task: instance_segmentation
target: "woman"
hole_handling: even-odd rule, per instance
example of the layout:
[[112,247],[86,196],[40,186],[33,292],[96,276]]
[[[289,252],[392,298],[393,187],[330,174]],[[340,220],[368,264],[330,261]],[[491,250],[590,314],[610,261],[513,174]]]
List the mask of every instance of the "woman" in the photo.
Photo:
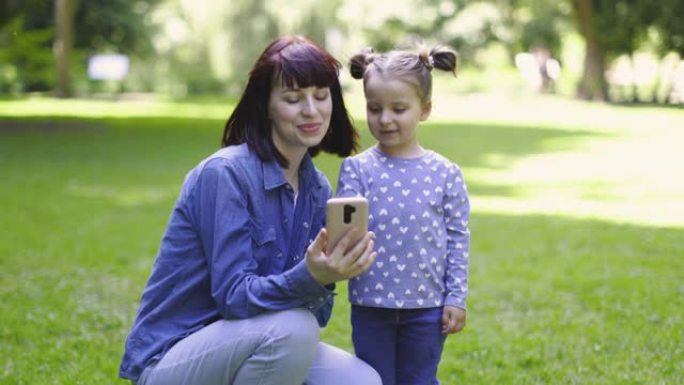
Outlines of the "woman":
[[374,260],[373,233],[368,233],[345,254],[352,235],[348,233],[329,255],[324,253],[327,237],[324,225],[325,203],[333,193],[325,176],[314,167],[311,158],[321,150],[344,156],[355,150],[357,136],[344,107],[338,76],[340,65],[329,53],[304,37],[283,37],[271,43],[260,56],[252,69],[245,91],[225,127],[223,148],[203,161],[187,175],[164,236],[125,349],[119,375],[142,385],[203,384],[380,384],[380,378],[374,370],[348,353],[319,341],[319,326],[324,326],[330,317],[335,282],[353,277],[365,271]]

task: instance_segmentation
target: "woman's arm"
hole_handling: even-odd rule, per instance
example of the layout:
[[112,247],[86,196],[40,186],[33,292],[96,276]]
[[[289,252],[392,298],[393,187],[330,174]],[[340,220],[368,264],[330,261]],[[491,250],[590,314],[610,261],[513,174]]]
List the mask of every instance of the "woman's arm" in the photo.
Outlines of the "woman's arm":
[[[254,316],[265,311],[276,311],[302,307],[314,310],[328,302],[332,293],[313,278],[303,261],[281,274],[262,276],[257,275],[258,262],[253,254],[251,229],[254,225],[247,206],[247,188],[234,168],[230,167],[224,159],[209,160],[201,170],[195,187],[187,198],[191,204],[194,224],[200,234],[201,241],[208,266],[211,284],[210,289],[219,311],[224,318],[246,318]],[[259,258],[276,258],[272,255],[260,255]]]

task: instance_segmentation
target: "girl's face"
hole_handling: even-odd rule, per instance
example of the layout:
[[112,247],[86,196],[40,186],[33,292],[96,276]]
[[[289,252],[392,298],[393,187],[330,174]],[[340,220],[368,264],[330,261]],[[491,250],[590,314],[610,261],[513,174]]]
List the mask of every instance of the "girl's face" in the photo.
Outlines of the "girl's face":
[[366,79],[364,90],[367,103],[367,120],[372,135],[377,139],[379,148],[388,155],[403,157],[413,157],[418,156],[423,152],[417,141],[416,133],[419,122],[427,119],[430,113],[431,107],[430,103],[422,103],[413,85],[398,78],[385,77],[379,74],[374,73]]
[[322,141],[329,127],[332,110],[331,92],[329,88],[319,88],[315,87],[299,88],[295,86],[291,88],[287,88],[277,81],[271,92],[269,100],[268,114],[272,122],[272,135],[275,146],[284,156],[290,160],[303,156],[308,149],[317,145]]

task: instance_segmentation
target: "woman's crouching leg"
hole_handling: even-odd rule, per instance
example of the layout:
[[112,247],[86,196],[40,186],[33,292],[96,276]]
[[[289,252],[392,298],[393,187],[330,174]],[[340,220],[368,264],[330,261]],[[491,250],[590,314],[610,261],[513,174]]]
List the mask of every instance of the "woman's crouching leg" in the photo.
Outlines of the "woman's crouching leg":
[[316,357],[312,365],[305,382],[306,385],[354,385],[358,384],[369,385],[382,385],[382,380],[378,373],[370,366],[355,356],[341,349],[321,342],[318,346]]
[[248,319],[216,321],[182,340],[172,347],[159,362],[146,369],[137,385],[187,385],[191,384],[214,385],[252,384],[273,385],[301,385],[305,378],[316,355],[319,338],[319,327],[313,314],[305,309],[293,309],[285,311],[265,313]]
[[275,313],[270,316],[269,322],[263,323],[263,339],[257,349],[247,358],[238,371],[233,382],[234,384],[295,385],[301,385],[305,378],[315,358],[319,339],[320,329],[314,316],[310,311],[303,309],[294,309]]

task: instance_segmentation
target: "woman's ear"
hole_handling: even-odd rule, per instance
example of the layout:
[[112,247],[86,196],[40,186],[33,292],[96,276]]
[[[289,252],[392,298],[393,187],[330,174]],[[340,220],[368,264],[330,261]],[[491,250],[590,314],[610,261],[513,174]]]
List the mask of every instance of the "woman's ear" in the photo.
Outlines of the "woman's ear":
[[431,110],[432,106],[431,101],[429,101],[425,103],[421,106],[422,113],[421,111],[420,121],[424,121],[427,120],[431,113]]

